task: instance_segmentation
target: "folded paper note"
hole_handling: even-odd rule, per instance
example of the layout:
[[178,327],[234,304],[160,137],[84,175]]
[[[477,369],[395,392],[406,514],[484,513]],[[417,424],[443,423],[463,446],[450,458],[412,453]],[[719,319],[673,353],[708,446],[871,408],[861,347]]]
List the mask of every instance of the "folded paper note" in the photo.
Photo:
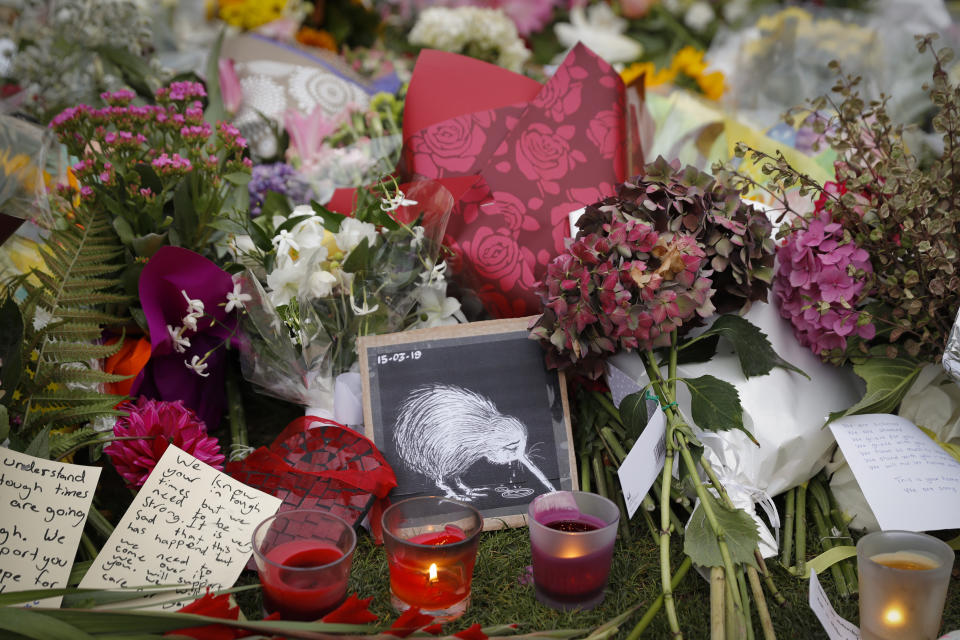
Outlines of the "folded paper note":
[[252,551],[252,532],[258,524],[275,513],[280,505],[279,499],[247,486],[201,462],[177,447],[170,445],[167,449],[80,583],[83,588],[137,587],[174,584],[181,585],[176,596],[160,595],[149,596],[148,609],[177,610],[193,599],[204,594],[207,588],[216,589],[232,586],[244,567]]
[[[99,467],[88,467],[37,458],[8,449],[0,449],[0,504],[5,514],[0,529],[0,592],[61,588],[66,587],[72,565],[101,471]],[[61,596],[31,602],[26,606],[60,607]]]
[[447,227],[446,243],[458,254],[451,264],[462,282],[474,290],[494,317],[513,317],[540,313],[540,303],[533,289],[546,271],[546,264],[565,247],[567,213],[613,194],[616,184],[625,178],[626,157],[625,96],[623,82],[609,65],[581,44],[574,48],[544,86],[495,66],[449,53],[422,51],[407,94],[404,118],[404,152],[400,172],[405,179],[446,179],[458,176],[476,176],[481,179],[462,195]]

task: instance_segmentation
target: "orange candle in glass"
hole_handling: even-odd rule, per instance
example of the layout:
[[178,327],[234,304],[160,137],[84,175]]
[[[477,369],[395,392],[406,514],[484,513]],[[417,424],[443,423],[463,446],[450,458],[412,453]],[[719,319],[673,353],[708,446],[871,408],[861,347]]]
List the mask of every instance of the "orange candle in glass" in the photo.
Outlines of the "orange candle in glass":
[[477,510],[460,502],[438,497],[423,497],[409,499],[393,505],[384,512],[383,519],[384,540],[389,564],[392,603],[399,611],[414,606],[441,620],[451,620],[463,614],[469,604],[470,588],[482,522]]

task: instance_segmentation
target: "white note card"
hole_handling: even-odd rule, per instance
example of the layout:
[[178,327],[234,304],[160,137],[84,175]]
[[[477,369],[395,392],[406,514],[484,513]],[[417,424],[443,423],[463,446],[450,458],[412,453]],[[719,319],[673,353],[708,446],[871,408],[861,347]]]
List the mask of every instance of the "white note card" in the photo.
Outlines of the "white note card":
[[665,447],[666,417],[661,407],[657,406],[646,426],[618,470],[618,474],[629,516],[632,517],[662,469],[665,461]]
[[170,444],[79,585],[85,588],[106,588],[172,584],[185,585],[176,592],[184,597],[173,603],[169,595],[152,597],[158,603],[146,608],[175,611],[205,593],[206,588],[217,589],[232,586],[243,569],[252,551],[252,532],[258,524],[275,513],[281,504],[281,500],[235,480]]
[[830,640],[860,640],[860,629],[843,618],[836,612],[819,582],[816,572],[811,570],[809,582],[809,605],[825,630]]
[[[0,523],[0,592],[66,587],[73,562],[100,474],[101,468],[62,463],[34,457],[8,449],[0,449],[0,506],[4,515]],[[62,596],[31,602],[25,606],[60,607]]]
[[881,528],[887,530],[925,531],[960,528],[960,464],[909,420],[890,414],[868,414],[844,417],[833,422],[830,427],[857,481]]

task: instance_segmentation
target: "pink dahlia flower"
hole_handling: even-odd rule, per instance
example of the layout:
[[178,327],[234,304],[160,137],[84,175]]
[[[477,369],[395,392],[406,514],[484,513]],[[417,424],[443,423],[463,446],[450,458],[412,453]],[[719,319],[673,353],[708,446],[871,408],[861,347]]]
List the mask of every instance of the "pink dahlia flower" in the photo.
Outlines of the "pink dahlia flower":
[[843,243],[843,229],[840,224],[832,221],[829,213],[824,211],[808,222],[807,226],[791,234],[777,252],[778,267],[773,286],[774,298],[779,307],[781,315],[792,323],[795,335],[799,342],[824,359],[833,349],[846,350],[848,337],[857,336],[862,339],[871,340],[877,331],[872,323],[864,322],[858,309],[869,293],[866,287],[868,276],[873,271],[868,253],[852,242]]
[[103,449],[129,487],[141,487],[171,443],[205,463],[222,470],[224,459],[217,440],[209,436],[205,425],[192,410],[185,407],[181,401],[156,401],[140,396],[136,402],[125,402],[118,408],[130,412],[128,416],[119,418],[114,427],[114,436],[119,437],[132,436],[140,439],[114,441]]

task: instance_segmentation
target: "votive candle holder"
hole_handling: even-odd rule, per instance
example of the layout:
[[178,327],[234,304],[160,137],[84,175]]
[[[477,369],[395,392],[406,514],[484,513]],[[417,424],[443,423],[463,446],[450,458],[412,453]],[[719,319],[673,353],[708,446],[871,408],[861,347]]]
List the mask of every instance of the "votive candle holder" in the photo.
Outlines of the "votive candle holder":
[[482,519],[478,511],[471,506],[451,499],[433,496],[411,498],[392,505],[384,511],[382,519],[384,542],[390,574],[391,602],[399,612],[414,607],[442,622],[452,620],[463,614],[469,605],[471,584],[482,524]]
[[857,542],[860,624],[862,640],[931,640],[937,639],[954,559],[954,551],[944,542],[927,534],[905,531],[882,531],[868,534]]
[[597,494],[575,491],[561,491],[539,496],[530,503],[528,511],[534,586],[537,599],[547,606],[560,610],[591,609],[603,601],[610,571],[619,518],[619,509],[613,502]]

